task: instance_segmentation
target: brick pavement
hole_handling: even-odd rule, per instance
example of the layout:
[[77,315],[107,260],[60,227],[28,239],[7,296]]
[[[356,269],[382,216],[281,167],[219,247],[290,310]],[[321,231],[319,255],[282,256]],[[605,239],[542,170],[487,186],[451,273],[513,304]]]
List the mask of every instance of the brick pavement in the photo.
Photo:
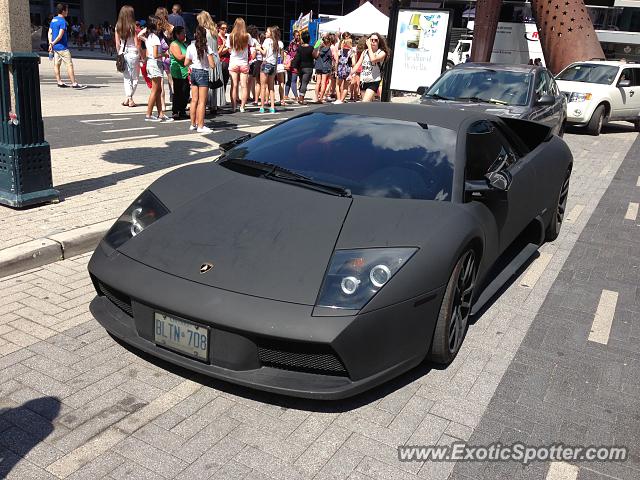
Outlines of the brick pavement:
[[576,158],[568,210],[572,212],[558,240],[541,248],[541,255],[470,327],[468,336],[456,360],[445,370],[431,370],[427,364],[357,398],[338,402],[316,402],[275,396],[208,379],[131,352],[108,336],[87,311],[93,292],[86,270],[88,254],[0,280],[0,474],[15,478],[314,478],[385,479],[421,478],[446,479],[455,467],[450,463],[398,463],[396,447],[401,444],[446,444],[456,439],[471,439],[493,398],[510,398],[504,388],[497,390],[520,345],[570,252],[636,136],[629,129],[615,128],[599,138],[576,135],[566,136]]

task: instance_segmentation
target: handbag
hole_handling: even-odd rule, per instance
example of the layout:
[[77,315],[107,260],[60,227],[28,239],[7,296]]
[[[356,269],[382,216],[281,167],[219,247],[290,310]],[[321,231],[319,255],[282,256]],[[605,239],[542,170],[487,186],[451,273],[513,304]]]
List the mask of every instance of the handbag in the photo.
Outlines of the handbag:
[[127,39],[126,37],[123,43],[122,41],[120,47],[119,52],[116,58],[116,68],[118,72],[123,73],[125,70],[127,66],[125,58],[124,51]]
[[210,68],[210,72],[208,84],[208,88],[212,90],[214,90],[220,88],[224,85],[223,81],[217,73],[217,66],[212,67],[214,68]]

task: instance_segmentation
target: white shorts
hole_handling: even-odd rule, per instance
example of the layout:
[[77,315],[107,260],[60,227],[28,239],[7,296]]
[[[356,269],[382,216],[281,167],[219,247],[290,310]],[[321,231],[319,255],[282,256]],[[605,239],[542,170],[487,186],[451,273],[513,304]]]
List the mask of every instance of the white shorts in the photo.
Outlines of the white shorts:
[[163,72],[164,68],[160,66],[160,61],[152,58],[148,58],[146,66],[147,68],[147,74],[149,78],[163,78]]

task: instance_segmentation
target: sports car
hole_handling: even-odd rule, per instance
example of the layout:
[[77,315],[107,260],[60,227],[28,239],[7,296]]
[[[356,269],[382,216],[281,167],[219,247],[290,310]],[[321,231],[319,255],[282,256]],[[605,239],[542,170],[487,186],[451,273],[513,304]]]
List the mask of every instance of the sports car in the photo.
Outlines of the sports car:
[[558,237],[566,205],[573,158],[567,145],[544,124],[446,108],[382,103],[363,103],[318,108],[289,119],[253,137],[244,136],[220,146],[222,154],[212,162],[190,165],[170,172],[153,183],[121,215],[96,249],[88,266],[97,294],[90,306],[94,317],[109,333],[136,348],[188,369],[241,385],[294,396],[325,399],[343,398],[362,392],[427,361],[446,365],[456,358],[471,318],[546,241]]

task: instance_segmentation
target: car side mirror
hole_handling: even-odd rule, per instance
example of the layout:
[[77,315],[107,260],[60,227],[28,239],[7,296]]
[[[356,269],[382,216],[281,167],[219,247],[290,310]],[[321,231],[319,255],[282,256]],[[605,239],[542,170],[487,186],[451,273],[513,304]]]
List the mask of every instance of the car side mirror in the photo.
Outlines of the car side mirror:
[[630,87],[631,85],[631,81],[627,79],[623,79],[625,80],[620,80],[618,83],[618,87]]
[[416,92],[419,96],[423,96],[426,92],[428,89],[428,87],[426,86],[419,86]]
[[555,97],[551,95],[543,95],[537,100],[536,105],[541,106],[549,106],[554,104],[555,102]]
[[228,142],[223,143],[219,145],[219,149],[224,152],[226,152],[234,147],[243,143],[251,138],[252,134],[249,133],[241,136],[235,139]]

